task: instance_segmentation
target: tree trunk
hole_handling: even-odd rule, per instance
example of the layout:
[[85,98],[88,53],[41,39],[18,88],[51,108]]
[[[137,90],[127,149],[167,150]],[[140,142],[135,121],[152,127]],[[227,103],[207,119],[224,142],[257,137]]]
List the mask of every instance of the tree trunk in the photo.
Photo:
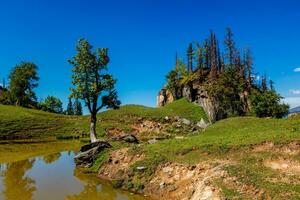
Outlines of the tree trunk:
[[96,114],[91,114],[90,125],[90,137],[91,143],[95,142],[97,141],[96,136],[96,120],[97,122]]

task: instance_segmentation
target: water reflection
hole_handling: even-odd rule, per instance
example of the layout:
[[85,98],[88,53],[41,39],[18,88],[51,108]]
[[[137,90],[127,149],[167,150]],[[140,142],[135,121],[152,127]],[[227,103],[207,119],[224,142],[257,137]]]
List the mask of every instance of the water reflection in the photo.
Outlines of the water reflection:
[[105,185],[100,185],[98,178],[93,175],[85,174],[80,171],[81,170],[75,169],[74,172],[74,176],[84,184],[84,189],[78,194],[72,195],[68,195],[66,199],[69,200],[74,200],[91,199],[89,200],[103,199],[112,200],[117,199],[117,192],[112,192],[111,188],[110,188]]
[[46,164],[50,164],[56,161],[61,157],[61,153],[55,153],[53,154],[47,155],[43,157],[43,159]]
[[94,200],[98,199],[105,200],[140,200],[146,198],[139,196],[130,194],[119,190],[115,190],[111,185],[103,182],[93,174],[86,174],[77,169],[76,168],[73,160],[74,154],[73,152],[63,152],[49,155],[38,158],[25,160],[6,164],[0,164],[0,199],[13,200],[29,200],[34,199],[41,200],[63,199],[72,200],[84,200],[82,199]]
[[27,200],[31,200],[33,196],[33,193],[36,191],[35,182],[33,179],[25,175],[26,171],[32,168],[35,161],[35,159],[28,159],[26,160],[20,161],[12,163],[10,163],[6,165],[6,169],[1,174],[3,177],[3,186],[4,184],[3,192],[3,196],[8,200],[14,200],[18,199]]

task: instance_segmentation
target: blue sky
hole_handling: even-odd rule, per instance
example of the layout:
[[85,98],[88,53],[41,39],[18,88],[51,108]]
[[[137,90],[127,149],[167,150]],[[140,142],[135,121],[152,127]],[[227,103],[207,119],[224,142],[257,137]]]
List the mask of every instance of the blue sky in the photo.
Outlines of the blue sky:
[[12,67],[22,61],[32,61],[38,65],[40,78],[39,86],[36,91],[39,98],[44,98],[48,95],[58,96],[66,104],[71,84],[71,67],[66,60],[75,55],[75,45],[79,38],[84,37],[90,41],[95,47],[108,47],[111,60],[109,67],[110,72],[118,79],[117,86],[120,98],[123,104],[131,103],[155,106],[157,93],[165,82],[165,75],[174,65],[175,52],[178,51],[180,57],[185,58],[185,50],[190,41],[202,41],[208,34],[210,29],[215,31],[219,40],[223,40],[225,29],[228,25],[233,29],[238,47],[250,47],[254,55],[254,70],[262,74],[266,72],[271,79],[275,81],[275,87],[291,106],[300,105],[300,72],[295,72],[295,68],[300,68],[300,11],[300,1],[294,0],[267,0],[263,1],[255,0],[227,0],[213,0],[209,1],[195,0],[97,0],[64,0],[27,0],[21,1],[11,0],[0,3],[0,78],[7,77]]

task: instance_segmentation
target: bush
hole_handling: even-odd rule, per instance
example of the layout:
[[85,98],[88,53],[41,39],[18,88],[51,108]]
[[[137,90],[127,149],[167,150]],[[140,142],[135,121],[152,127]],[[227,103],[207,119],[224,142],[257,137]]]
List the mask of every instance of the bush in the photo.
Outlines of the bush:
[[254,91],[251,96],[251,98],[252,112],[258,117],[268,117],[281,118],[287,114],[290,107],[286,104],[282,103],[281,102],[282,97],[274,91],[272,90],[265,90],[264,92]]

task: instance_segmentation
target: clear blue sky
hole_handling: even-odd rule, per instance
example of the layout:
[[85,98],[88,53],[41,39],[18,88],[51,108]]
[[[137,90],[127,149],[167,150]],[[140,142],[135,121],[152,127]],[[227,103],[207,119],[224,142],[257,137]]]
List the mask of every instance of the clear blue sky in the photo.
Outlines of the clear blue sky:
[[185,58],[185,49],[190,41],[201,41],[208,35],[210,28],[216,32],[219,39],[223,41],[225,28],[229,26],[233,29],[237,45],[241,47],[250,47],[255,57],[255,71],[262,73],[266,72],[270,78],[274,80],[276,89],[293,105],[300,105],[300,72],[294,72],[296,68],[300,67],[300,1],[296,0],[243,0],[210,0],[118,0],[64,0],[27,0],[21,1],[12,0],[0,2],[0,77],[7,77],[12,67],[22,61],[32,61],[38,65],[40,79],[39,86],[36,91],[39,98],[44,98],[48,95],[55,95],[62,99],[65,105],[68,97],[71,84],[71,67],[66,60],[75,54],[75,44],[80,37],[85,37],[96,47],[108,47],[111,60],[108,68],[118,80],[117,87],[122,103],[127,104],[131,103],[155,106],[156,96],[159,90],[165,84],[165,75],[174,65],[175,52],[178,51],[180,57]]

